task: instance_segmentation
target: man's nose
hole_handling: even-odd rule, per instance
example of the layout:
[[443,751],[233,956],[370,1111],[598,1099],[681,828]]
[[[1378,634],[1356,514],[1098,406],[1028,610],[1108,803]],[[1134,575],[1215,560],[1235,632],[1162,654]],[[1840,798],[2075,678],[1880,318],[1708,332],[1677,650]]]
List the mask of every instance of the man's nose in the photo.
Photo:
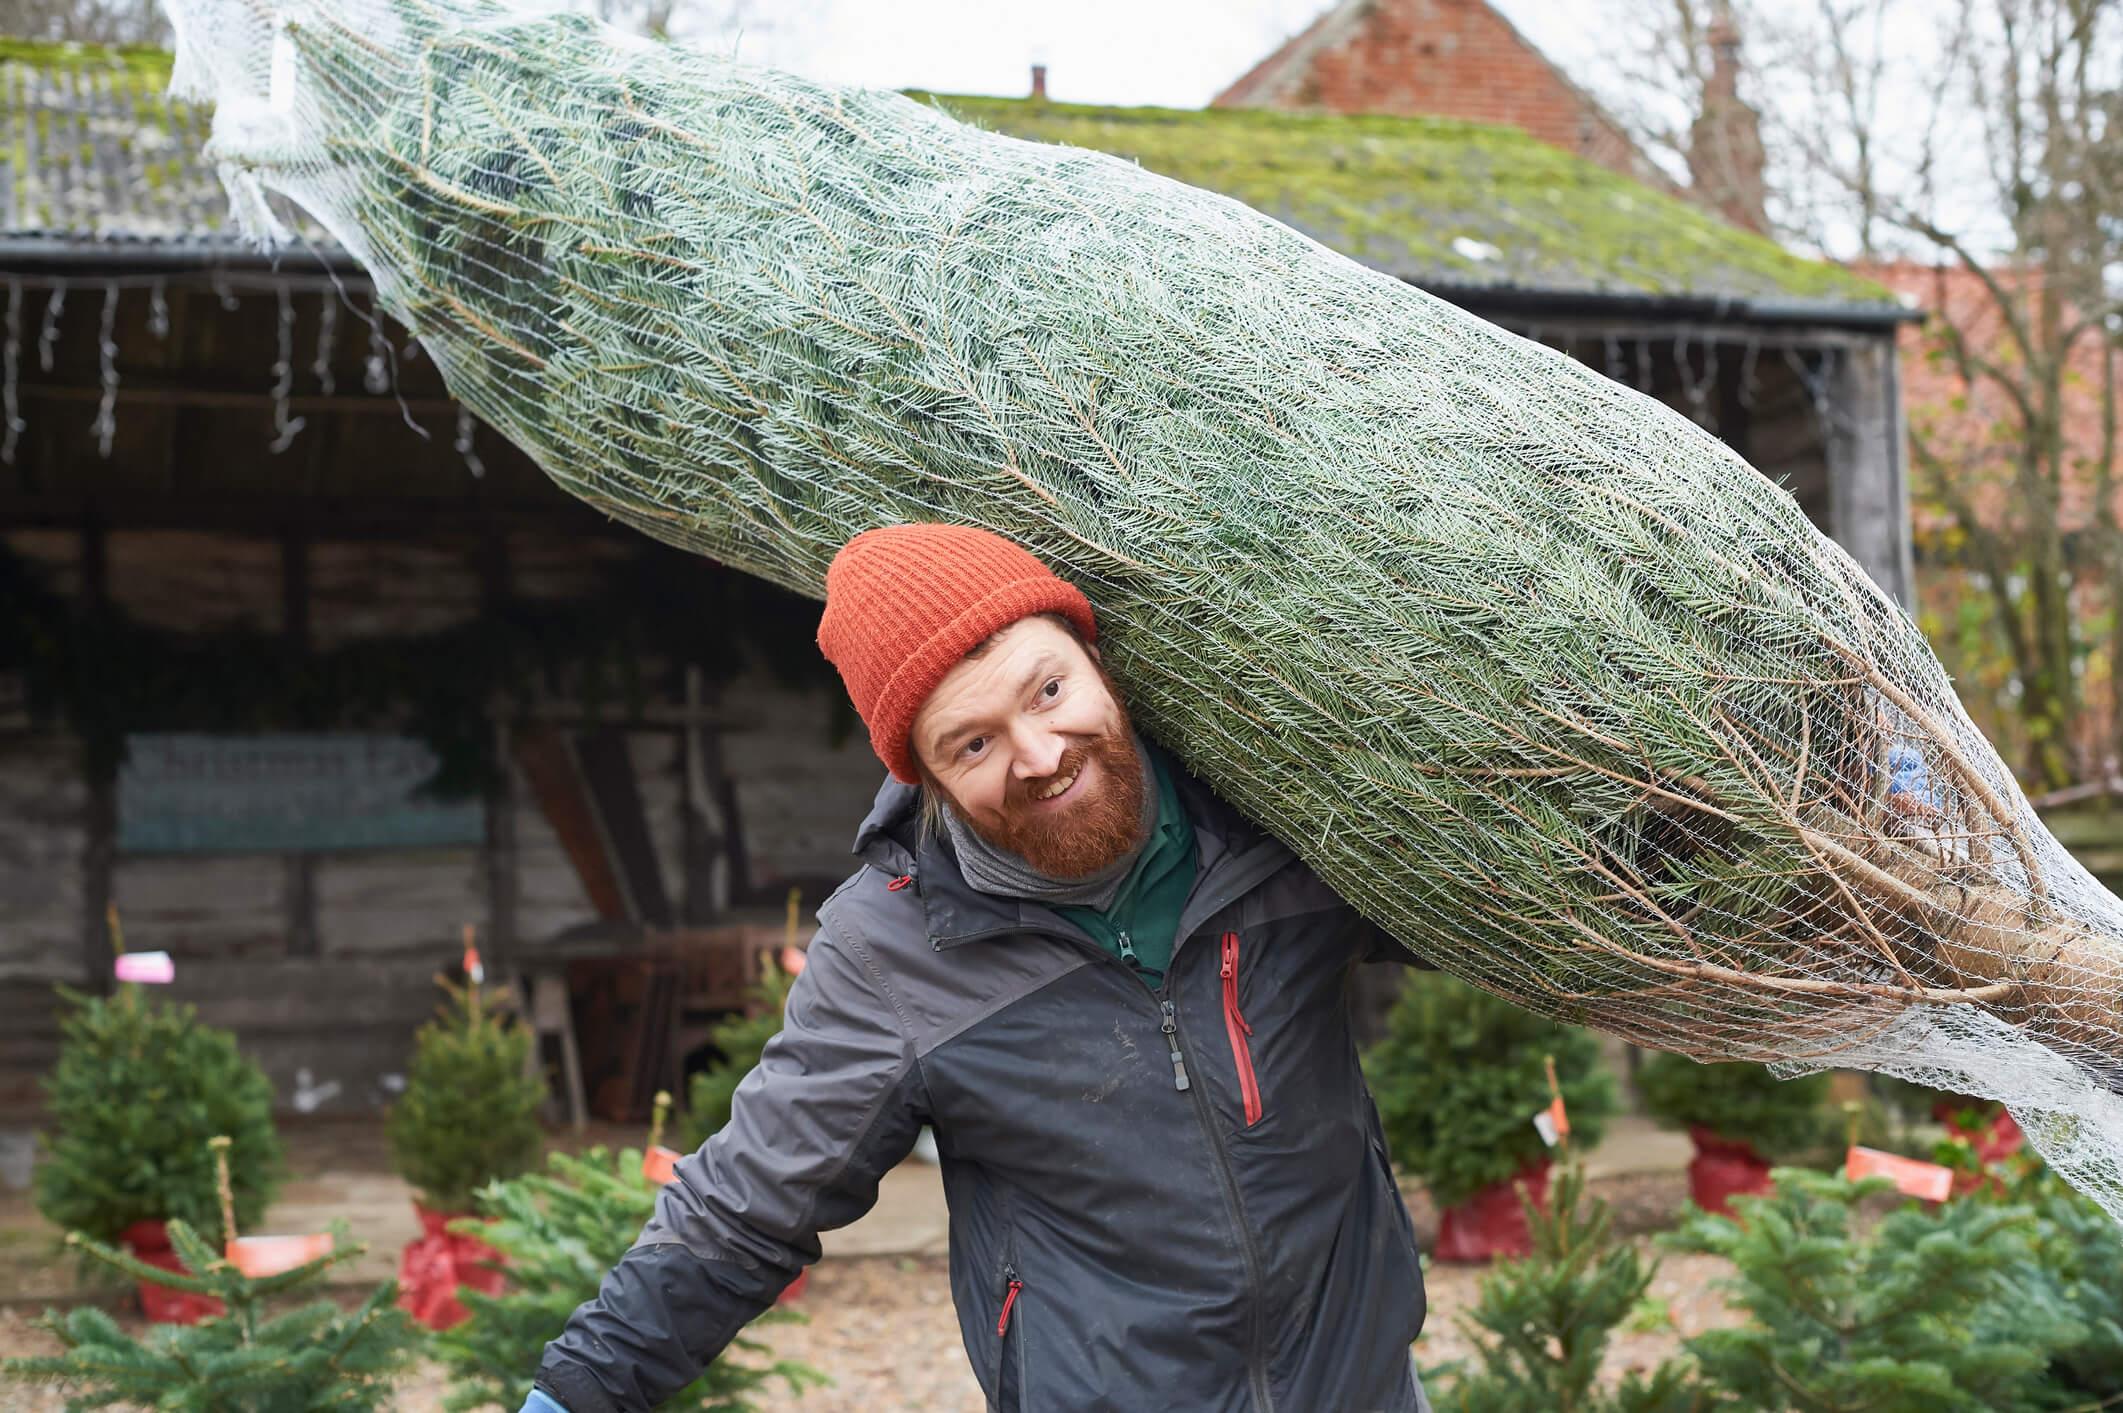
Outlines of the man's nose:
[[1051,775],[1058,769],[1067,745],[1061,735],[1039,726],[1025,725],[1014,732],[1014,774],[1021,779],[1040,779]]

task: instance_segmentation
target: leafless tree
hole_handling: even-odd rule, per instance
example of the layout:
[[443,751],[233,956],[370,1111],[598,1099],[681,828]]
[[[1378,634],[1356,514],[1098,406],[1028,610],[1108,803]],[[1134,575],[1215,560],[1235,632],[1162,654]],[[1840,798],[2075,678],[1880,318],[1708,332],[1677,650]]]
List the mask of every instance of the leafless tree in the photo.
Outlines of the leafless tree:
[[[1775,221],[1783,236],[1906,278],[1909,270],[1872,263],[1895,259],[1936,269],[1924,294],[1930,313],[1912,383],[1934,391],[1910,405],[1915,489],[1950,520],[1957,549],[1990,601],[2034,782],[2060,785],[2123,756],[2123,525],[2117,513],[2117,349],[2123,338],[2123,0],[1809,0],[1799,5],[1730,0],[1753,60],[1747,85],[1761,111]],[[1639,37],[1615,79],[1643,86],[1614,105],[1654,151],[1683,155],[1705,91],[1707,39],[1717,0],[1616,0],[1634,11]]]

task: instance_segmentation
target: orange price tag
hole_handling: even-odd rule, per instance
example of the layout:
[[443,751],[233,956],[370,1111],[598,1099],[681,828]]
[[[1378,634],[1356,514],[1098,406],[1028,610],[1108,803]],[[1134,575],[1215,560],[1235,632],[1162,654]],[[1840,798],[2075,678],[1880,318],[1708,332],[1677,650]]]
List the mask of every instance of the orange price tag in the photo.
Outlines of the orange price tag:
[[1953,1171],[1945,1166],[1853,1145],[1846,1154],[1846,1173],[1853,1180],[1871,1177],[1888,1177],[1903,1194],[1934,1202],[1943,1201],[1951,1192]]
[[246,1276],[257,1279],[279,1274],[331,1254],[334,1249],[334,1239],[330,1232],[304,1235],[271,1235],[240,1237],[226,1243],[225,1254],[230,1263]]
[[1545,1144],[1553,1148],[1570,1134],[1570,1127],[1563,1099],[1559,1095],[1543,1110],[1535,1115],[1533,1121]]
[[641,1171],[643,1176],[652,1182],[661,1185],[675,1181],[675,1164],[683,1155],[660,1145],[649,1148],[644,1154]]

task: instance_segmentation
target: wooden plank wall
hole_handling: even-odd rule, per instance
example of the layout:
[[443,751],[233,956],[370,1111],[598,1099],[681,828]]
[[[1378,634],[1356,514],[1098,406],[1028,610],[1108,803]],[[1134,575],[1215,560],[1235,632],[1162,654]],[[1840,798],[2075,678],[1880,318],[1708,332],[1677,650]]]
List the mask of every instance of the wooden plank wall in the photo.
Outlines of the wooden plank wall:
[[[500,866],[484,847],[278,854],[115,857],[109,883],[132,949],[171,951],[181,979],[169,994],[196,1002],[207,1020],[232,1027],[273,1078],[282,1106],[356,1110],[384,1101],[388,1076],[402,1071],[411,1033],[434,1007],[433,971],[454,959],[462,924],[489,926],[498,886],[510,890],[517,945],[534,949],[596,922],[598,915],[518,768],[501,799],[510,855]],[[733,893],[740,904],[780,901],[787,886],[800,885],[810,908],[855,867],[848,845],[884,773],[859,732],[829,749],[830,698],[747,676],[717,692],[703,710],[726,727],[715,755],[728,779],[710,782],[737,802],[744,869]],[[0,731],[0,981],[21,990],[88,981],[83,950],[92,813],[79,752],[68,737]],[[423,538],[306,538],[300,545],[305,592],[300,628],[313,648],[434,631],[475,619],[482,607],[481,536],[444,533]],[[105,534],[108,593],[132,616],[175,631],[245,628],[272,633],[289,630],[287,536],[238,530],[116,529]],[[661,725],[619,733],[658,874],[674,901],[684,896],[685,770],[677,701],[651,702]],[[594,588],[600,563],[628,554],[627,541],[514,528],[505,535],[511,594],[559,600]],[[69,530],[6,531],[9,549],[51,569],[53,586],[78,590],[81,534]],[[28,1087],[19,1073],[0,1087],[17,1096]]]

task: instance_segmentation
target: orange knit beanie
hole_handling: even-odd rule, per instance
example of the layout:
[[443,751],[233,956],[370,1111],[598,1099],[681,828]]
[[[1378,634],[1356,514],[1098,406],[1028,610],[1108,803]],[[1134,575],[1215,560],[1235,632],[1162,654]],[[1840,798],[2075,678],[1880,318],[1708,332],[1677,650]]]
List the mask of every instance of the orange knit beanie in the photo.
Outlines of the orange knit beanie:
[[919,782],[909,735],[916,714],[943,678],[970,650],[999,630],[1023,618],[1045,612],[1064,613],[1088,642],[1096,638],[1091,604],[1077,588],[1054,575],[1036,556],[999,535],[973,527],[923,523],[879,528],[858,534],[840,549],[826,574],[826,602],[817,636],[818,647],[840,672],[854,706],[868,727],[875,752],[899,781]]

